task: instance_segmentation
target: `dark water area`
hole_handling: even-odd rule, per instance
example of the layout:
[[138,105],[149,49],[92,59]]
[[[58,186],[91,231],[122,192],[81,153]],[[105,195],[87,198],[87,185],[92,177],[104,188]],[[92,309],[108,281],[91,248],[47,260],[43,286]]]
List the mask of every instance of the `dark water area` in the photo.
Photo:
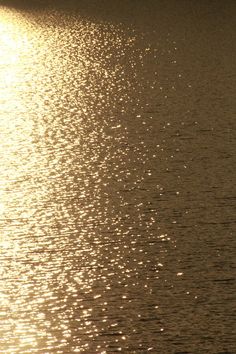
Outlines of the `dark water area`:
[[0,1],[0,259],[0,354],[138,353],[177,354],[236,354],[235,217],[235,151],[236,15],[236,1],[101,1],[35,2]]

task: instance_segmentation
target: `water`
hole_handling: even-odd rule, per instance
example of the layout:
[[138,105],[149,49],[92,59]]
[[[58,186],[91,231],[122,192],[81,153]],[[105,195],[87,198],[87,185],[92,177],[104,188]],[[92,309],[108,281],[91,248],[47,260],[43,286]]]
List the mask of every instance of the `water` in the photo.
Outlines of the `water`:
[[223,4],[218,1],[143,2],[135,1],[109,4],[105,1],[55,6],[51,8],[43,4],[2,2],[0,9],[0,224],[1,236],[0,273],[0,353],[89,353],[200,353],[235,353],[235,190],[234,186],[235,154],[235,3],[230,1]]

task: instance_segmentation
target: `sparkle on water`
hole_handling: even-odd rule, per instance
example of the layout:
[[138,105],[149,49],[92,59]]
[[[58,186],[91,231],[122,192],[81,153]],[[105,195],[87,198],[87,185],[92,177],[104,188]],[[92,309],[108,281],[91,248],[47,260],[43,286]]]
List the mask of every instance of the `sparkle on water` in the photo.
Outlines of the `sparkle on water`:
[[[135,353],[176,353],[180,352],[199,353],[234,350],[232,309],[233,279],[231,273],[233,258],[231,184],[233,175],[231,113],[228,108],[226,119],[221,120],[222,106],[214,102],[215,118],[201,119],[198,107],[202,116],[208,116],[215,96],[224,97],[224,89],[216,79],[218,92],[209,91],[208,83],[198,76],[198,69],[207,70],[203,74],[214,81],[214,71],[221,79],[225,72],[216,62],[208,67],[208,60],[194,52],[201,41],[193,30],[192,35],[196,42],[190,49],[186,61],[182,33],[175,36],[164,29],[162,34],[153,29],[143,30],[126,25],[53,10],[23,11],[1,6],[0,11],[0,231],[1,254],[0,259],[0,353],[106,353],[124,352]],[[203,53],[208,53],[208,44],[203,42]],[[209,99],[203,98],[202,91],[207,92]],[[197,66],[190,64],[193,56]],[[217,57],[219,49],[213,48]],[[225,172],[228,178],[224,185]]]

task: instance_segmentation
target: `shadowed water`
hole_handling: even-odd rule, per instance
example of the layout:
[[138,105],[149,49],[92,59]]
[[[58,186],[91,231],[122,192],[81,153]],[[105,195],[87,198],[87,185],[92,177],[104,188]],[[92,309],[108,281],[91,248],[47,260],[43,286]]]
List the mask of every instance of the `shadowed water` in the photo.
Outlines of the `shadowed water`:
[[109,3],[103,0],[99,3],[82,1],[50,6],[45,2],[38,4],[1,1],[0,10],[0,157],[0,354],[50,353],[145,353],[176,354],[235,353],[235,186],[235,20],[236,4],[232,1],[179,2],[129,1]]

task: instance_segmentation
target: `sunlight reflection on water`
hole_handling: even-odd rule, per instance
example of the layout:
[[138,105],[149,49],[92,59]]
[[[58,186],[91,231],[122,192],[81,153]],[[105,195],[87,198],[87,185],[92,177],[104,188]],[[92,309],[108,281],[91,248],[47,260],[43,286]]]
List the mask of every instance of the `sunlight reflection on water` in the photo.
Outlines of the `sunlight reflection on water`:
[[[192,65],[177,49],[183,42],[166,31],[141,32],[134,28],[55,11],[29,12],[0,7],[0,154],[1,158],[0,187],[1,278],[0,353],[109,353],[122,352],[143,353],[149,351],[167,353],[182,351],[197,352],[199,345],[206,349],[233,348],[231,329],[230,305],[225,300],[233,294],[230,270],[233,253],[219,235],[224,234],[232,242],[231,216],[233,206],[230,201],[232,176],[231,117],[229,111],[227,120],[221,121],[222,105],[216,106],[214,119],[208,116],[210,99],[205,99],[200,108],[197,95],[201,95],[202,80]],[[207,67],[205,76],[224,75],[218,68]],[[207,62],[200,57],[197,64],[205,70]],[[222,333],[222,325],[226,333],[224,338],[214,339],[216,333]],[[218,279],[226,281],[228,291],[220,287]],[[220,296],[225,305],[223,309],[214,297]],[[211,323],[211,340],[204,337]],[[222,185],[226,169],[228,184]],[[222,96],[225,89],[218,83],[218,89]],[[210,91],[208,96],[213,100],[215,93]],[[204,171],[208,167],[207,181]],[[224,261],[223,272],[219,264]]]

